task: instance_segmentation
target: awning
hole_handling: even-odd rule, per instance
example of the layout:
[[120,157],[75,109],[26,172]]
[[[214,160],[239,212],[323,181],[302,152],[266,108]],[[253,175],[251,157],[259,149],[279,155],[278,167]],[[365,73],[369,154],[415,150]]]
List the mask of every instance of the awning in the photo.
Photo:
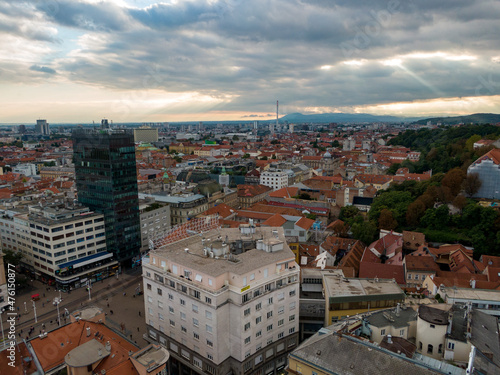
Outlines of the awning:
[[74,269],[80,267],[109,258],[113,257],[113,255],[114,254],[105,252],[106,253],[98,253],[69,262],[64,263],[59,265],[60,270],[61,269],[66,268],[72,265]]

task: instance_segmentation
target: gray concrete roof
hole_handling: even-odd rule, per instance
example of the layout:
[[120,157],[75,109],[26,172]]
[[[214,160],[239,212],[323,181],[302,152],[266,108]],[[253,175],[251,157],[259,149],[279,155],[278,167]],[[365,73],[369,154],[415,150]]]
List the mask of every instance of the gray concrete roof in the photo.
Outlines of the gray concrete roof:
[[[295,256],[288,246],[285,239],[283,228],[265,227],[256,227],[256,233],[249,235],[242,235],[238,228],[221,228],[204,232],[205,243],[202,245],[202,236],[196,235],[171,243],[150,252],[151,256],[157,255],[163,257],[176,264],[188,265],[199,272],[216,277],[227,272],[242,275],[256,269],[268,265],[274,265],[282,261],[286,261],[295,262]],[[283,250],[272,252],[267,252],[253,248],[241,254],[232,254],[232,260],[223,258],[217,259],[204,256],[203,247],[209,247],[212,242],[219,242],[223,240],[229,244],[238,240],[249,242],[255,241],[263,239],[264,243],[277,244],[282,243]],[[278,239],[273,235],[273,231],[277,231]],[[184,251],[187,247],[188,252]]]
[[500,330],[498,318],[494,316],[484,313],[478,310],[472,310],[471,331],[471,341],[473,345],[487,357],[498,367],[500,367],[500,351],[499,332]]
[[102,344],[95,339],[92,339],[70,351],[65,357],[65,363],[71,367],[83,367],[97,362],[101,360],[110,354]]
[[420,305],[419,307],[418,314],[420,318],[429,323],[437,325],[448,325],[448,319],[449,313],[446,311],[425,305]]
[[307,361],[309,365],[315,366],[319,368],[324,372],[332,374],[352,375],[365,374],[371,375],[386,374],[443,374],[440,371],[429,368],[403,356],[381,348],[370,343],[347,335],[342,335],[335,333],[327,333],[323,334],[317,334],[305,342],[289,355],[303,361]]
[[369,324],[379,328],[388,326],[392,326],[396,328],[406,327],[413,321],[417,320],[417,312],[409,307],[399,309],[399,314],[396,314],[396,309],[388,309],[374,312],[366,318],[368,320]]

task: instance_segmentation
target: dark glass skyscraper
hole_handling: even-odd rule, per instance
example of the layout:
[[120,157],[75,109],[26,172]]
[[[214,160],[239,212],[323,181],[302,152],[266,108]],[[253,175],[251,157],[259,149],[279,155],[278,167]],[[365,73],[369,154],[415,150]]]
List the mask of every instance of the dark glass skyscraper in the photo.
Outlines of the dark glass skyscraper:
[[78,194],[78,201],[96,211],[104,214],[107,250],[113,253],[118,261],[122,262],[140,254],[140,225],[135,150],[133,133],[126,130],[114,130],[102,129],[75,129],[72,134],[76,180],[76,186]]

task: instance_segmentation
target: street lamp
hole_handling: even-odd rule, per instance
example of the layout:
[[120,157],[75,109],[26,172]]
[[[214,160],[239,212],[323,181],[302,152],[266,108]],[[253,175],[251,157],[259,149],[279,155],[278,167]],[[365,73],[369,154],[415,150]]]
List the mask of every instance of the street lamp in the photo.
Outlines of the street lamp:
[[24,303],[25,313],[27,313],[27,311],[26,300]]
[[91,299],[91,282],[90,278],[87,282],[89,297],[89,302]]
[[57,312],[58,316],[58,323],[59,327],[61,325],[60,322],[60,320],[59,305],[61,301],[56,299]]
[[35,322],[36,324],[37,322],[36,307],[35,302],[36,301],[32,300],[34,312]]
[[4,310],[3,312],[3,308],[1,309],[0,310],[0,324],[2,332],[2,337],[3,341],[2,341],[5,348],[6,343],[5,341],[5,337],[3,327],[3,315],[2,317]]

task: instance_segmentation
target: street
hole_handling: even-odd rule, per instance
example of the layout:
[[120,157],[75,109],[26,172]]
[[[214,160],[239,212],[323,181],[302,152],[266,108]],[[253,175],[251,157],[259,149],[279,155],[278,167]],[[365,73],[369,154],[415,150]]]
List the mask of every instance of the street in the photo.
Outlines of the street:
[[[16,324],[16,337],[18,341],[24,339],[36,337],[45,327],[45,331],[50,331],[58,327],[58,312],[61,325],[71,322],[67,315],[86,306],[98,306],[106,312],[106,324],[110,327],[125,334],[128,339],[143,347],[149,343],[141,337],[146,333],[146,326],[144,316],[144,294],[137,295],[138,291],[143,291],[141,268],[127,270],[119,276],[106,279],[93,284],[90,293],[90,301],[88,291],[83,287],[68,293],[61,293],[50,287],[35,280],[32,287],[25,288],[16,298],[15,304],[19,319]],[[2,321],[5,337],[7,337],[7,315],[3,312]],[[34,303],[36,310],[36,323],[35,319],[35,312],[31,296],[38,293],[41,298]],[[58,306],[52,302],[56,298],[63,298]],[[4,336],[0,335],[0,343]],[[3,349],[3,342],[0,347]]]

